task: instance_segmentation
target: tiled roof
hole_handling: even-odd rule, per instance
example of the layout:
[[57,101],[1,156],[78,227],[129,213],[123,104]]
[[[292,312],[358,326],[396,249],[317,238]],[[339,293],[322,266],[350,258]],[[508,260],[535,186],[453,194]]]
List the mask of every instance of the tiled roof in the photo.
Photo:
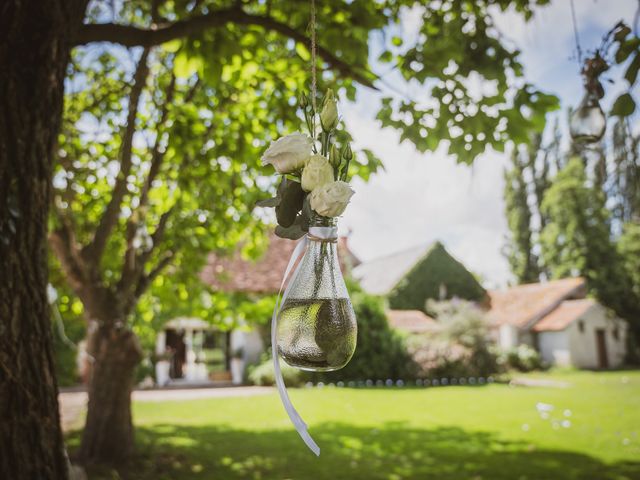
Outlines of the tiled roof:
[[388,321],[391,326],[396,329],[411,333],[422,333],[432,331],[438,327],[438,324],[436,320],[419,310],[387,310],[387,315]]
[[390,292],[393,288],[411,269],[417,262],[427,254],[431,245],[424,245],[396,253],[364,263],[355,268],[353,272],[354,277],[359,280],[362,287],[366,292],[375,295],[385,295]]
[[509,324],[522,328],[528,328],[559,306],[561,302],[569,299],[582,298],[586,295],[586,284],[583,278],[578,277],[551,281],[542,283],[536,283],[517,286],[504,290],[489,291],[490,301],[490,308],[487,315],[495,325]]
[[581,317],[594,306],[598,303],[591,299],[580,299],[578,300],[568,300],[563,302],[554,310],[543,318],[533,326],[532,330],[537,332],[548,331],[560,331],[565,329],[573,322]]
[[[221,256],[211,253],[201,275],[203,280],[216,290],[228,292],[235,292],[269,294],[278,292],[287,265],[297,242],[281,238],[271,233],[268,247],[262,257],[255,261],[242,259],[239,251],[230,256]],[[344,236],[338,240],[338,253],[342,269],[349,268],[359,263],[358,258],[347,248],[347,240]]]

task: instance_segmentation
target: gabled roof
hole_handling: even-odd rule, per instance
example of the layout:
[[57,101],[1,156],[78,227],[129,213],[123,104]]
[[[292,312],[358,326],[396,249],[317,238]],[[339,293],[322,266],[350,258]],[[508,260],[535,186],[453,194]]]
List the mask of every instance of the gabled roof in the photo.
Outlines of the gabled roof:
[[489,291],[490,301],[490,308],[487,315],[495,325],[509,324],[521,328],[528,328],[549,314],[565,300],[580,298],[584,298],[586,294],[586,283],[584,278],[579,277],[551,281],[542,283],[536,283],[517,286],[504,290]]
[[353,270],[353,276],[360,281],[362,288],[367,292],[374,295],[385,295],[389,293],[407,273],[411,270],[414,265],[426,255],[430,248],[430,245],[423,245],[386,256],[361,264]]
[[[290,258],[297,243],[296,241],[281,238],[272,233],[269,239],[269,244],[263,256],[254,261],[243,259],[239,251],[229,256],[220,256],[214,253],[209,254],[208,261],[201,274],[202,280],[216,290],[230,292],[266,294],[277,293]],[[343,272],[348,268],[358,264],[359,260],[348,248],[346,238],[341,236],[338,240],[338,254]]]
[[584,316],[590,309],[599,304],[591,299],[579,299],[577,300],[568,300],[564,301],[554,310],[543,318],[533,326],[532,330],[537,332],[550,331],[560,331],[566,329],[570,324]]
[[432,331],[438,328],[438,322],[420,310],[389,310],[386,312],[389,325],[396,329],[410,333],[422,333]]

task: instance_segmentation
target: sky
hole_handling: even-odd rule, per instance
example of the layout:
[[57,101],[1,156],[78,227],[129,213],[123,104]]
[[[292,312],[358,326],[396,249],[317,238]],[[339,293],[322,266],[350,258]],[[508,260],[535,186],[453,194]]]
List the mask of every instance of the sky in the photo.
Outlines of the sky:
[[[342,232],[350,232],[350,248],[365,261],[438,240],[444,244],[448,251],[480,277],[487,288],[503,287],[513,280],[502,251],[508,233],[503,202],[503,173],[507,157],[492,150],[479,157],[471,167],[457,164],[455,158],[447,155],[441,150],[421,154],[409,142],[399,143],[399,134],[391,129],[382,129],[375,119],[377,95],[361,87],[355,103],[341,102],[343,120],[354,138],[355,148],[370,148],[383,160],[385,170],[372,176],[367,184],[356,179],[352,183],[356,193],[341,222]],[[549,6],[538,8],[533,18],[527,23],[513,12],[497,13],[494,18],[502,34],[520,50],[526,79],[540,89],[558,95],[563,111],[579,102],[582,92],[582,84],[575,56],[575,44],[569,0],[553,0]],[[574,0],[580,43],[584,50],[595,48],[604,34],[620,19],[631,25],[639,2],[635,0]],[[419,26],[421,12],[413,11],[403,17],[403,35],[410,37]],[[617,84],[609,86],[603,104],[604,111],[626,83],[620,79]]]

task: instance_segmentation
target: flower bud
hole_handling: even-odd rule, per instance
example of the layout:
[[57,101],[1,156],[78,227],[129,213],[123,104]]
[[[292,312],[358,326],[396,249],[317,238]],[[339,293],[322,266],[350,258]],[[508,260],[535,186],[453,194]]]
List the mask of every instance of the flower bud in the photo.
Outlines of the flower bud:
[[334,171],[328,160],[323,155],[311,155],[308,159],[302,172],[301,181],[302,189],[308,192],[310,192],[317,188],[322,186],[327,183],[334,181]]
[[350,161],[353,157],[353,153],[352,151],[349,143],[345,143],[347,144],[343,147],[342,156],[348,161]]
[[328,89],[323,101],[323,105],[322,110],[320,114],[320,121],[322,128],[326,133],[332,130],[337,126],[338,122],[338,117],[337,102],[334,95],[333,91],[330,89]]
[[329,155],[329,161],[334,168],[336,168],[340,165],[341,161],[341,156],[335,144],[334,143],[331,147]]
[[309,103],[308,99],[304,92],[302,92],[299,97],[299,105],[304,111],[308,107]]

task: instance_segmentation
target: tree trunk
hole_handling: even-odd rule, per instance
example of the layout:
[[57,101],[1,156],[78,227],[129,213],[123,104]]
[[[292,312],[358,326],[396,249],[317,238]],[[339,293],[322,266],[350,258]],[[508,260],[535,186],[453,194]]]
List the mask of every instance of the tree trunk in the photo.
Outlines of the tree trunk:
[[74,30],[81,24],[87,2],[78,0],[27,2],[10,0],[0,4],[0,148],[0,478],[13,480],[50,479],[67,479],[67,464],[59,419],[48,302],[46,292],[48,270],[47,263],[46,236],[53,153],[61,118],[64,77]]
[[134,450],[134,432],[131,413],[131,394],[134,378],[135,368],[143,356],[136,336],[128,329],[114,327],[118,322],[109,322],[100,327],[91,328],[88,345],[89,354],[93,356],[92,372],[89,383],[89,400],[87,417],[79,455],[81,461],[86,464],[99,464],[120,465],[129,459]]

